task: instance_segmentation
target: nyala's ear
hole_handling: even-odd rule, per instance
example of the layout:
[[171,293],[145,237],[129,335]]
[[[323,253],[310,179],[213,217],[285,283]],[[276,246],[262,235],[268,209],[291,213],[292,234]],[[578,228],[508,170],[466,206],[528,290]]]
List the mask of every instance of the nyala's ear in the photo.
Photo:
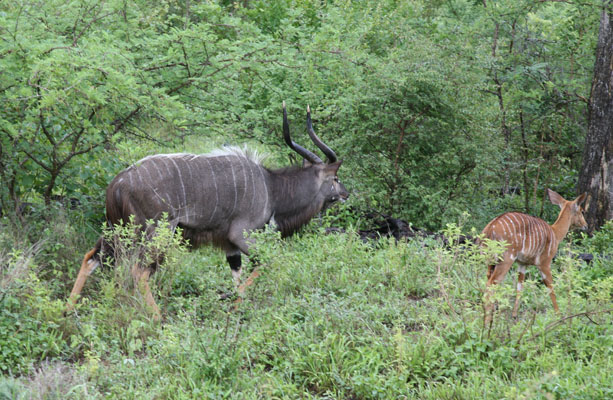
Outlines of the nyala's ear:
[[588,211],[589,208],[591,203],[591,198],[592,200],[591,194],[587,194],[587,198],[585,199],[584,210],[587,211]]
[[343,161],[344,160],[339,160],[339,161],[329,164],[326,165],[325,170],[327,173],[332,174],[336,174],[339,168]]
[[309,167],[313,165],[312,163],[305,159],[303,159],[302,168],[306,168]]
[[559,205],[562,209],[562,207],[566,201],[563,197],[554,191],[550,189],[547,189],[547,193],[550,200],[552,204]]
[[579,196],[572,202],[573,206],[572,205],[573,211],[577,212],[581,208],[581,204],[585,201],[586,197],[586,193],[584,193]]

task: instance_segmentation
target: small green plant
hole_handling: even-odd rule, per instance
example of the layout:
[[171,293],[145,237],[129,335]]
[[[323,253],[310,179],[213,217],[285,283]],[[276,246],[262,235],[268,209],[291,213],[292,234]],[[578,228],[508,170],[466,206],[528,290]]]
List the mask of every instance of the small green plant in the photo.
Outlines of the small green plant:
[[594,232],[593,236],[588,238],[584,238],[583,244],[590,252],[602,255],[607,255],[613,254],[613,220],[610,220],[605,222],[605,223],[598,231]]
[[23,400],[31,398],[30,395],[23,384],[19,381],[13,378],[2,376],[0,374],[0,400]]
[[[139,283],[133,281],[133,269],[138,268],[151,268],[155,272],[150,279],[156,297],[167,298],[172,291],[172,283],[181,259],[187,253],[187,247],[181,236],[181,229],[172,229],[164,214],[158,221],[147,221],[145,227],[137,226],[132,215],[129,222],[125,224],[103,229],[104,240],[112,249],[112,258],[104,258],[106,266],[112,271],[113,278],[103,292],[108,295],[107,299],[113,303],[117,296],[131,298],[127,293],[132,289],[136,289]],[[128,302],[142,305],[142,300],[138,295]],[[121,289],[123,293],[117,293],[117,289]]]

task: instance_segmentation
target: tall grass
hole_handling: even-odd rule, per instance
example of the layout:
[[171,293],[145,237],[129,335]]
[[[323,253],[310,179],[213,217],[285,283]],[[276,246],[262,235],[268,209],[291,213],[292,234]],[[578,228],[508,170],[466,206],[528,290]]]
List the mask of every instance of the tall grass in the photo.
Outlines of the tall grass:
[[[554,262],[554,279],[562,313],[554,314],[545,287],[537,283],[535,268],[529,269],[518,319],[513,319],[509,310],[514,297],[514,275],[496,289],[497,308],[492,331],[484,330],[482,301],[487,253],[471,244],[446,246],[432,239],[364,242],[353,232],[324,235],[323,227],[313,229],[283,241],[273,232],[258,233],[253,251],[259,260],[261,274],[240,304],[220,298],[233,290],[231,275],[222,253],[209,248],[187,253],[181,244],[166,238],[168,258],[154,276],[154,292],[163,312],[163,323],[155,323],[132,290],[125,271],[133,261],[127,253],[116,260],[114,268],[98,271],[75,312],[63,318],[52,312],[37,314],[38,310],[55,310],[54,292],[44,288],[59,286],[51,280],[35,280],[41,269],[29,268],[30,276],[19,290],[8,290],[11,297],[29,291],[36,296],[36,302],[16,304],[12,312],[19,316],[36,313],[45,340],[52,338],[59,351],[38,351],[28,357],[30,368],[16,368],[16,358],[1,359],[11,368],[0,381],[0,393],[32,394],[48,378],[54,390],[73,398],[171,399],[234,398],[392,399],[499,398],[612,398],[613,388],[609,375],[613,361],[611,302],[613,287],[612,265],[599,258],[589,266],[572,256],[595,245],[610,251],[600,238],[567,243]],[[451,224],[444,233],[452,239],[461,229]],[[65,376],[65,386],[52,382],[59,375]],[[46,263],[34,256],[26,264]],[[30,346],[43,346],[35,340]]]

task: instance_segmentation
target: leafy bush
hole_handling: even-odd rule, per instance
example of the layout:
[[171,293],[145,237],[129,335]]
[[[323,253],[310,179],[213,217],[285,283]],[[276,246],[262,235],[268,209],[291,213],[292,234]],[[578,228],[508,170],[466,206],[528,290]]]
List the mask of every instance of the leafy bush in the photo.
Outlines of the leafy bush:
[[60,355],[64,349],[61,332],[59,326],[62,309],[61,302],[50,299],[50,292],[43,282],[39,280],[38,275],[40,271],[34,260],[42,246],[38,244],[26,249],[15,248],[9,253],[4,250],[0,250],[0,371],[6,374],[16,374],[27,373],[32,367],[33,363],[48,357],[54,357]]

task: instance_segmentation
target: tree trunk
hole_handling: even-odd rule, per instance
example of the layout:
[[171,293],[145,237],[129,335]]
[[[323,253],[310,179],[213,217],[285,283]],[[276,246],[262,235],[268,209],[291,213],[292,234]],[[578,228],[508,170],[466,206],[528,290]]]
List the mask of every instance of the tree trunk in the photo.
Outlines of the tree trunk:
[[613,217],[613,73],[613,27],[611,23],[613,19],[613,6],[610,0],[604,0],[601,16],[591,94],[588,109],[589,121],[583,157],[583,162],[579,178],[578,186],[579,192],[587,192],[590,196],[589,206],[586,212],[586,219],[591,233]]

